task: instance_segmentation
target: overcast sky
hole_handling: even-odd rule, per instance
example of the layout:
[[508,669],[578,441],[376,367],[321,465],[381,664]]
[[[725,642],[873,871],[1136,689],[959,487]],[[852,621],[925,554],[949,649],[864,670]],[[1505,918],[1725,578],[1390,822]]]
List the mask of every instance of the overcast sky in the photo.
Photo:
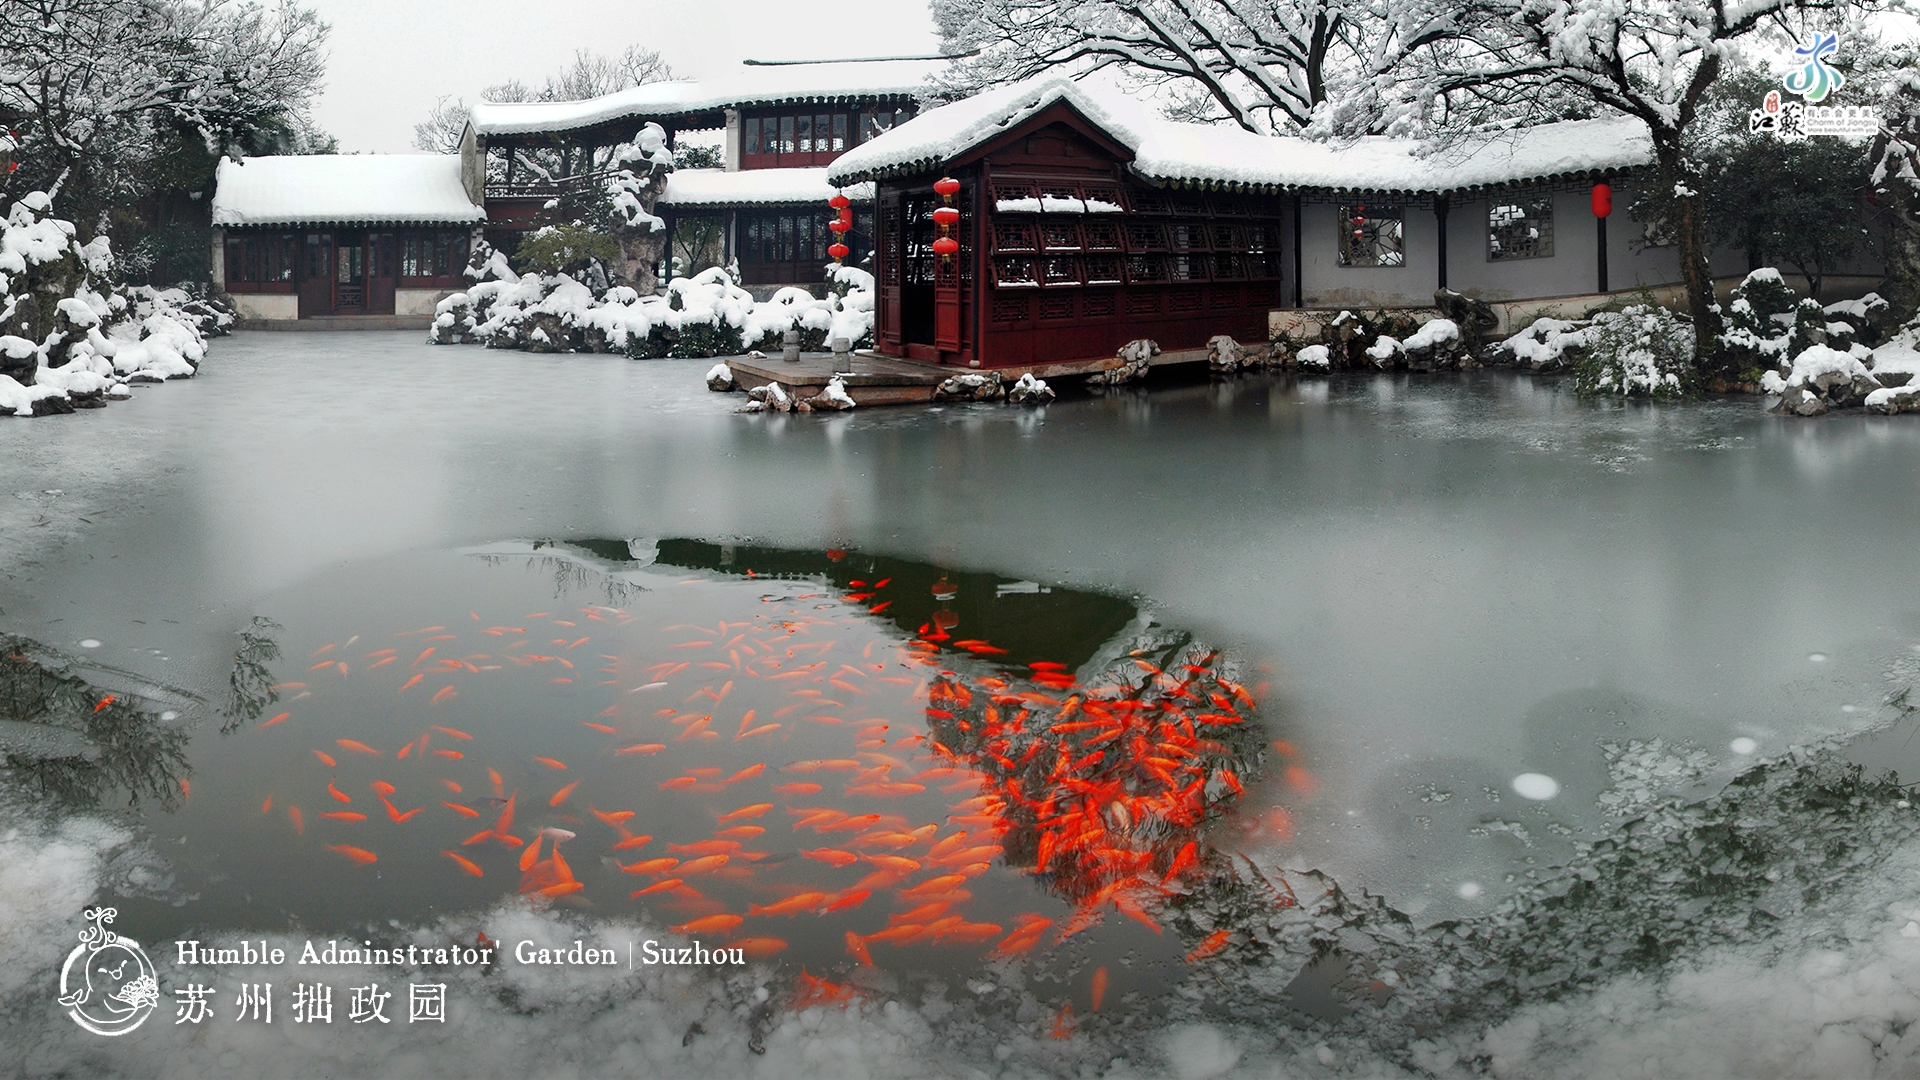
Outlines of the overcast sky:
[[483,87],[515,78],[536,86],[582,47],[614,55],[633,43],[659,50],[679,75],[714,76],[741,59],[825,58],[932,53],[937,44],[924,0],[836,0],[831,4],[802,4],[787,0],[384,0],[306,0],[332,28],[325,88],[314,111],[318,125],[338,138],[342,152],[405,152],[412,149],[413,128],[443,95],[476,100]]

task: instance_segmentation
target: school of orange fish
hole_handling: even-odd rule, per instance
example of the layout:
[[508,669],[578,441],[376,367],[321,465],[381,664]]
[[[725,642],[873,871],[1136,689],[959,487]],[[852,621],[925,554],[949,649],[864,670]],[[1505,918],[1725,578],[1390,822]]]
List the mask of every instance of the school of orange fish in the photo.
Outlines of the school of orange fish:
[[[931,621],[905,641],[876,634],[891,581],[854,581],[845,592],[761,598],[764,610],[742,619],[661,628],[668,640],[623,652],[630,612],[610,606],[528,614],[511,625],[432,626],[393,635],[401,644],[357,651],[358,637],[314,650],[307,675],[275,686],[295,699],[256,727],[299,740],[298,702],[392,666],[398,695],[426,698],[425,711],[451,713],[460,694],[511,671],[613,688],[614,703],[582,725],[605,740],[595,757],[618,768],[569,781],[579,763],[541,755],[508,766],[517,775],[552,776],[537,792],[510,788],[500,770],[475,760],[484,742],[451,722],[424,724],[401,745],[375,745],[393,734],[335,738],[308,749],[320,772],[265,795],[260,807],[304,837],[311,825],[299,802],[323,801],[324,848],[358,865],[378,862],[378,821],[446,830],[465,820],[441,852],[449,874],[517,876],[517,891],[541,902],[592,900],[562,847],[632,876],[626,899],[669,911],[674,932],[721,937],[759,959],[788,949],[774,929],[799,916],[872,912],[866,929],[843,932],[852,963],[875,965],[875,949],[958,944],[1006,958],[1073,937],[1115,912],[1160,932],[1156,909],[1202,874],[1213,853],[1205,834],[1244,791],[1258,693],[1225,676],[1217,653],[1186,650],[1164,669],[1135,653],[1086,686],[1061,663],[1010,664],[990,641],[956,638]],[[1019,913],[1002,922],[968,918],[971,883],[997,870],[1033,876],[1071,911]],[[713,820],[705,836],[657,837],[646,827],[661,799],[701,800]],[[842,734],[845,756],[782,759],[781,746]],[[843,987],[804,973],[799,995],[817,1003],[844,1000]],[[765,749],[762,760],[736,768],[711,765],[713,747]],[[1186,954],[1195,963],[1222,951],[1233,932],[1219,929]],[[385,775],[343,789],[341,759]],[[1096,1010],[1108,980],[1102,967],[1092,983]],[[560,634],[536,644],[542,623]],[[614,652],[593,652],[596,635]]]

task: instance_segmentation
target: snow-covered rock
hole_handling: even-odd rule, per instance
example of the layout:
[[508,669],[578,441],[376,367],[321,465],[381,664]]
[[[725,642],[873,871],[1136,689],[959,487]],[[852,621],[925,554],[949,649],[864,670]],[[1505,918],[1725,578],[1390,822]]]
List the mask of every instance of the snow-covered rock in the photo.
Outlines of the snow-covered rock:
[[982,373],[967,373],[948,378],[937,387],[933,396],[933,401],[992,401],[1001,399],[1006,391],[999,371],[989,371]]
[[1406,350],[1402,343],[1390,335],[1382,334],[1364,352],[1375,367],[1383,369],[1390,369],[1397,366],[1404,358]]
[[1795,357],[1786,375],[1770,370],[1763,374],[1761,384],[1762,391],[1781,399],[1772,406],[1773,411],[1798,415],[1816,415],[1830,408],[1863,405],[1870,394],[1883,387],[1862,360],[1872,355],[1862,346],[1846,352],[1822,345],[1808,347]]
[[1010,404],[1019,405],[1041,405],[1052,401],[1056,396],[1054,391],[1042,380],[1037,379],[1030,373],[1024,373],[1007,391],[1007,399]]
[[1241,349],[1237,341],[1229,335],[1216,335],[1207,341],[1209,371],[1220,374],[1229,374],[1239,371],[1242,367],[1250,366],[1250,355]]
[[1462,337],[1459,326],[1451,319],[1440,318],[1428,320],[1417,332],[1402,343],[1407,367],[1414,371],[1433,371],[1455,366],[1461,357]]
[[806,403],[816,410],[843,411],[855,408],[857,404],[847,390],[843,379],[837,376],[831,378],[820,393],[808,399]]
[[1157,343],[1148,339],[1136,339],[1122,346],[1116,353],[1122,362],[1118,367],[1088,375],[1087,380],[1089,386],[1108,386],[1119,385],[1144,379],[1151,367],[1152,358],[1162,351]]
[[1509,364],[1538,373],[1558,372],[1567,369],[1584,357],[1592,339],[1592,331],[1588,322],[1541,318],[1499,344],[1493,352],[1493,362]]
[[728,365],[719,362],[706,372],[705,380],[709,389],[716,392],[730,392],[738,389],[738,383]]
[[1331,351],[1328,345],[1316,344],[1301,348],[1296,354],[1295,359],[1299,367],[1304,371],[1325,373],[1331,369]]

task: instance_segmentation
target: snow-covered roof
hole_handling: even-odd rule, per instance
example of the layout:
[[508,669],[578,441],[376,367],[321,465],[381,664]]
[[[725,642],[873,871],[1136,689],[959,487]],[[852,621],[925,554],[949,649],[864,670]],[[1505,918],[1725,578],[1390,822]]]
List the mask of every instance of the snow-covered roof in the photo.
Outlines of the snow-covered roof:
[[1148,182],[1263,190],[1327,189],[1396,192],[1446,192],[1639,167],[1652,161],[1650,137],[1641,121],[1625,118],[1560,122],[1523,128],[1437,152],[1414,140],[1371,137],[1341,144],[1254,134],[1237,128],[1173,122],[1149,114],[1139,102],[1113,92],[1095,93],[1082,83],[1053,76],[995,90],[927,111],[846,153],[828,167],[830,182],[841,183],[932,171],[1059,103],[1066,103],[1135,154],[1130,170]]
[[924,89],[927,77],[945,68],[950,61],[943,59],[907,58],[816,63],[744,65],[708,80],[652,83],[581,101],[508,103],[480,102],[471,107],[470,122],[479,136],[563,132],[628,118],[637,120],[710,113],[724,109],[797,102],[820,102],[911,97]]
[[[685,209],[705,207],[786,204],[812,204],[824,206],[828,199],[842,191],[826,182],[827,167],[779,168],[728,172],[717,169],[681,169],[671,173],[659,203]],[[872,201],[873,184],[857,183],[846,188],[843,193],[856,202]]]
[[251,157],[241,162],[223,158],[217,169],[211,221],[216,226],[276,226],[340,224],[442,224],[473,223],[485,220],[485,211],[470,200],[461,179],[461,158],[453,155],[311,155]]

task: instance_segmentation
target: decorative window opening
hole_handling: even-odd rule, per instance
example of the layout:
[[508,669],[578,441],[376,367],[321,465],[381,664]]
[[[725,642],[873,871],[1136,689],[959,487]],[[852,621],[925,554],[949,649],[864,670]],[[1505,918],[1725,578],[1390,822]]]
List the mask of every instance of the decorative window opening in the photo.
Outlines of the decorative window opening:
[[1375,204],[1355,204],[1338,207],[1339,238],[1337,263],[1344,267],[1402,267],[1405,260],[1403,211],[1401,207]]
[[1494,261],[1550,257],[1553,253],[1553,207],[1550,192],[1532,195],[1495,197],[1488,203],[1488,259]]

